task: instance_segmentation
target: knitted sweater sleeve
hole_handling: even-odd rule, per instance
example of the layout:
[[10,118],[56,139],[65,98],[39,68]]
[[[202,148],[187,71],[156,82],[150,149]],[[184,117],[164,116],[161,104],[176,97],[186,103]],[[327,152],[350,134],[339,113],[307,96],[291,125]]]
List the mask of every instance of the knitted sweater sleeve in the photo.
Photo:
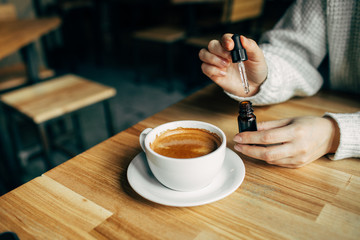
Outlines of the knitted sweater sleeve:
[[246,98],[239,97],[229,93],[228,95],[238,101],[251,100],[254,105],[263,105],[283,102],[294,96],[310,96],[316,93],[321,87],[323,80],[317,69],[327,53],[325,28],[325,14],[326,10],[321,1],[311,1],[302,0],[295,1],[272,31],[265,33],[260,41],[260,47],[263,51],[268,67],[268,74],[267,78],[256,95]]
[[347,158],[354,157],[360,158],[360,130],[359,132],[360,126],[360,111],[355,113],[327,113],[323,116],[328,116],[334,119],[337,123],[339,127],[340,131],[340,140],[338,148],[334,155],[328,155],[329,159],[336,160]]

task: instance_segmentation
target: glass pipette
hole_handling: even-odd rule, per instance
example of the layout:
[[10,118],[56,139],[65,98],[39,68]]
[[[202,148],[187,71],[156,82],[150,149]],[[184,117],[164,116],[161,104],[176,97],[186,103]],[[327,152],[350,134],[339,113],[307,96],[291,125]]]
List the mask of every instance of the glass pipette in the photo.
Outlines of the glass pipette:
[[234,48],[231,52],[232,60],[233,63],[237,63],[239,71],[241,81],[244,88],[245,93],[248,94],[250,91],[247,77],[244,64],[243,61],[249,60],[248,59],[246,52],[246,51],[243,47],[240,40],[240,36],[238,34],[234,34],[232,37],[232,38],[234,42]]

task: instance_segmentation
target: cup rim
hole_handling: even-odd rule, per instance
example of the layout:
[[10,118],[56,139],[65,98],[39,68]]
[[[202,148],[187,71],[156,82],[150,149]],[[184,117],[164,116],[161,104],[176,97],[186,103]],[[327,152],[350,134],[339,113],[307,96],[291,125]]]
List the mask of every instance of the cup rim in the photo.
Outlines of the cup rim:
[[[221,150],[225,144],[225,149],[226,147],[226,136],[224,132],[218,127],[213,124],[201,121],[193,120],[180,120],[178,121],[174,121],[161,124],[152,129],[150,133],[145,137],[144,142],[145,147],[147,151],[149,151],[153,154],[158,157],[165,158],[168,160],[175,161],[189,161],[197,159],[201,159],[210,156],[208,155],[212,155]],[[168,157],[160,154],[154,151],[150,146],[150,141],[147,140],[149,135],[152,134],[157,134],[154,131],[165,125],[175,124],[178,123],[183,123],[181,122],[190,123],[188,122],[193,122],[205,125],[207,125],[217,130],[223,136],[218,136],[220,137],[222,141],[219,147],[214,151],[205,155],[199,157],[189,158],[178,158]],[[197,127],[192,127],[195,128],[199,129],[203,129],[205,128]],[[169,128],[164,131],[177,128],[177,127],[175,128]],[[218,135],[218,134],[210,130],[207,131],[209,131]],[[183,127],[186,128],[188,127]]]

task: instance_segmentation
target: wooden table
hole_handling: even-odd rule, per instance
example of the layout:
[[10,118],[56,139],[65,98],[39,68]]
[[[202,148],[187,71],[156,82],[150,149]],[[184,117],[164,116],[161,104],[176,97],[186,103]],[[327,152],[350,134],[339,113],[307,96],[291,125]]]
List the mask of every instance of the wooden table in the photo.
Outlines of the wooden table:
[[[360,239],[360,164],[359,159],[332,161],[324,157],[300,169],[289,169],[269,165],[261,161],[242,156],[246,170],[245,180],[237,190],[225,198],[210,204],[184,208],[164,206],[144,199],[131,188],[127,180],[127,169],[131,161],[141,150],[138,141],[138,136],[143,129],[156,126],[169,121],[191,119],[205,121],[219,126],[228,135],[228,148],[233,149],[232,139],[237,130],[237,116],[238,104],[229,98],[216,85],[210,85],[180,102],[114,136],[35,179],[0,197],[0,231],[14,231],[23,239],[220,239]],[[339,112],[354,112],[360,110],[360,102],[352,98],[329,92],[306,98],[296,98],[282,104],[254,108],[259,121],[263,121],[303,115],[311,115],[322,116],[326,111]]]
[[33,19],[0,21],[0,60],[9,55],[19,50],[22,50],[24,59],[28,68],[29,78],[30,81],[37,81],[38,77],[38,58],[34,44],[34,42],[44,35],[57,28],[60,24],[60,19],[56,17],[51,18]]
[[56,17],[51,18],[29,19],[22,20],[18,20],[0,21],[0,60],[16,51],[25,46],[37,40],[44,35],[58,27],[60,23],[60,19]]

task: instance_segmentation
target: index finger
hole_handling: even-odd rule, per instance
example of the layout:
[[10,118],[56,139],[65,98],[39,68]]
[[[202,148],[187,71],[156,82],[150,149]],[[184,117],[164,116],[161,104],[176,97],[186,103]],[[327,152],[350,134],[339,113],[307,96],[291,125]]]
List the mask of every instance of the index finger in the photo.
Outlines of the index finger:
[[274,144],[288,142],[292,140],[293,136],[288,128],[288,126],[284,126],[284,127],[277,128],[260,131],[248,131],[239,133],[234,137],[234,141],[238,143],[245,144]]
[[283,127],[290,124],[293,120],[294,119],[281,119],[279,120],[268,121],[262,122],[258,122],[257,127],[257,128],[259,131],[272,129],[275,128]]

